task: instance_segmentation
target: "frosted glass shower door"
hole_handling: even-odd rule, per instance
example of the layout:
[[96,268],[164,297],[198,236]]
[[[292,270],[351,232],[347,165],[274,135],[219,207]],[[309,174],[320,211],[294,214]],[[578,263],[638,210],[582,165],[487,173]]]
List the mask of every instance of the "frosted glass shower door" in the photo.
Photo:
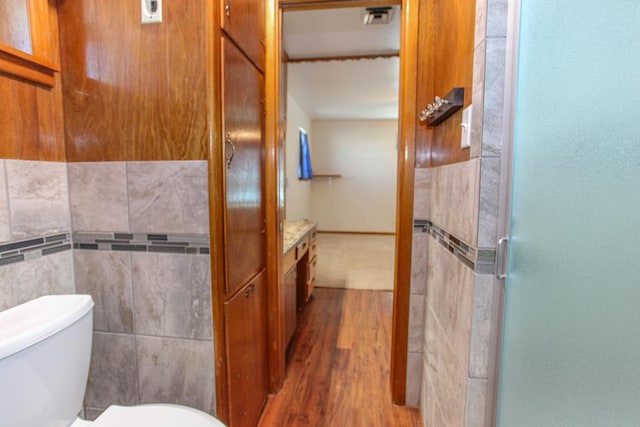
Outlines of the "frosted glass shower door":
[[597,1],[521,0],[515,113],[510,228],[497,424],[501,427],[640,426],[640,2],[636,0]]

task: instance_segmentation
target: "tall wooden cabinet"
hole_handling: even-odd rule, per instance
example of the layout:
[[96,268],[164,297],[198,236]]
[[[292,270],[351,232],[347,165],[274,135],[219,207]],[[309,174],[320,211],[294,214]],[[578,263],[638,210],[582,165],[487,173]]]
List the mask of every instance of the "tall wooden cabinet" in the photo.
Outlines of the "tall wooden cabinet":
[[222,29],[220,38],[222,87],[221,93],[222,109],[221,141],[224,146],[222,164],[225,196],[224,217],[225,278],[224,289],[224,321],[228,415],[226,422],[231,427],[252,427],[256,425],[267,397],[268,387],[266,245],[264,159],[265,155],[264,132],[264,77],[263,73],[264,55],[264,2],[249,0],[221,0],[220,23]]
[[225,308],[229,386],[230,417],[229,422],[230,427],[247,427],[256,425],[265,402],[267,387],[266,361],[267,357],[266,336],[266,289],[265,270],[248,283],[244,288],[225,303]]
[[260,69],[264,69],[265,57],[265,4],[264,0],[221,0],[222,6],[221,27],[229,37],[233,39],[236,43],[245,53]]
[[263,109],[262,104],[263,76],[230,40],[222,38],[223,87],[223,129],[225,161],[226,213],[226,232],[227,280],[225,288],[227,295],[232,295],[251,278],[265,268],[266,257],[265,252],[264,170],[263,161],[264,146],[263,135]]

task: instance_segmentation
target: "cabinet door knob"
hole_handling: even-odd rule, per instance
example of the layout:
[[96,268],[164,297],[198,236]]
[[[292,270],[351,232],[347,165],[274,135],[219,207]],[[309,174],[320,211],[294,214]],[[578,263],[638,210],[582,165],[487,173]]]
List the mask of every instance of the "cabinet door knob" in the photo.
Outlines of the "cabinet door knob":
[[227,132],[225,138],[225,143],[230,145],[231,147],[231,153],[226,160],[227,169],[230,169],[231,167],[232,162],[236,152],[236,147],[231,138],[231,136],[230,132]]
[[230,17],[231,14],[232,0],[228,0],[225,6],[225,13],[227,17]]

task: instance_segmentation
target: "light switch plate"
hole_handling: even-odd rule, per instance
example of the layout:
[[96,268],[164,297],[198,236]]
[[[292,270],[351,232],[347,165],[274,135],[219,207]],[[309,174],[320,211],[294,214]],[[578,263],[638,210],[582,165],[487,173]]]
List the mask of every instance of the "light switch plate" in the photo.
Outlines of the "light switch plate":
[[472,109],[472,105],[470,105],[462,111],[462,121],[461,126],[462,130],[461,135],[461,149],[469,148],[471,144],[471,131]]
[[141,0],[141,23],[143,24],[162,23],[162,0]]

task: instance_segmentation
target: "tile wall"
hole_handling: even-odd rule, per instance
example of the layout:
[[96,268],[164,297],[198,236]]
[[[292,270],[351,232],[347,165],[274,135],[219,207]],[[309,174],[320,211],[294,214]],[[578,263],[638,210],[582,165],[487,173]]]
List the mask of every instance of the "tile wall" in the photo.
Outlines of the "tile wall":
[[0,160],[0,311],[45,294],[74,293],[73,264],[73,257],[71,249],[71,226],[67,179],[67,168],[64,163],[11,160]]
[[215,388],[208,224],[208,194],[207,165],[205,161],[135,162],[69,163],[69,186],[74,246],[74,259],[77,291],[93,295],[95,300],[93,353],[85,402],[87,418],[93,418],[113,403],[126,405],[155,402],[178,403],[215,413]]
[[421,382],[423,375],[423,351],[424,329],[425,301],[427,278],[427,255],[428,237],[427,230],[419,224],[427,223],[429,216],[429,197],[431,186],[431,169],[416,169],[414,181],[414,230],[412,241],[412,272],[410,292],[408,350],[406,388],[406,405],[416,407],[420,404]]
[[209,250],[207,165],[205,161],[153,162],[65,163],[0,160],[0,309],[5,309],[41,295],[56,293],[90,293],[95,300],[93,352],[85,403],[86,418],[93,419],[110,405],[160,402],[186,404],[215,414],[215,384]]
[[[425,426],[487,426],[487,415],[489,363],[489,340],[495,326],[491,322],[494,287],[493,274],[497,233],[497,219],[502,128],[503,88],[504,84],[507,6],[507,0],[477,0],[476,37],[474,57],[473,112],[471,157],[469,161],[423,170],[416,170],[416,189],[414,209],[414,252],[413,278],[425,282],[417,289],[425,289],[423,306],[415,309],[416,316],[422,316],[422,369],[409,372],[408,379],[419,372],[422,376],[417,396]],[[407,395],[415,398],[414,384],[408,380]],[[420,335],[412,325],[409,336]],[[414,304],[412,299],[411,308],[413,317]]]

